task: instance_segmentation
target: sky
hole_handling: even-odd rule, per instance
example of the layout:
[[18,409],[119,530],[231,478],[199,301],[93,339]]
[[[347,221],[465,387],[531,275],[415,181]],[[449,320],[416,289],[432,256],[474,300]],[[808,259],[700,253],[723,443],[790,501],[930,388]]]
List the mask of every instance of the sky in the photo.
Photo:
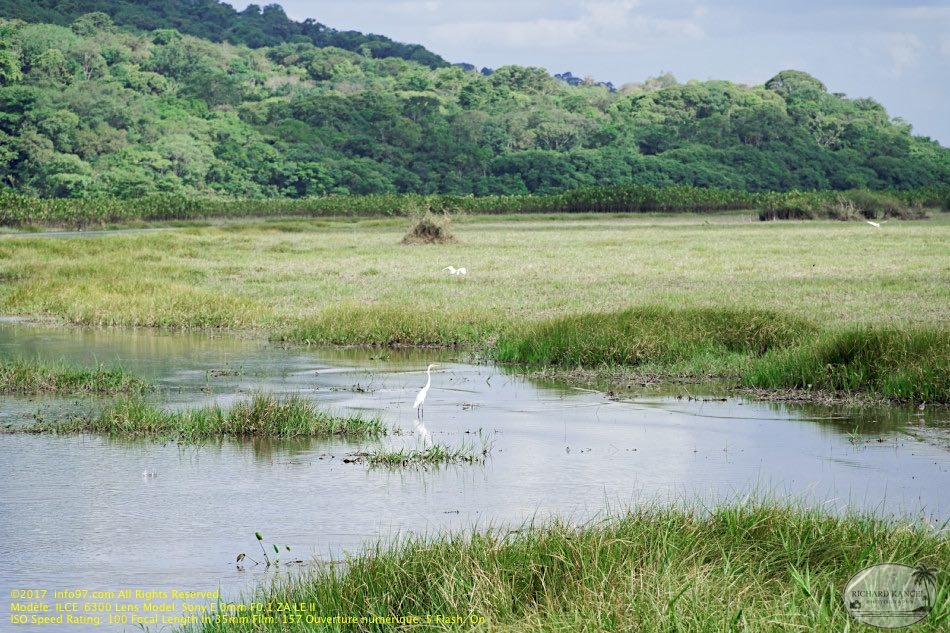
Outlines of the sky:
[[[554,73],[567,71],[620,85],[671,71],[679,81],[721,79],[747,84],[762,84],[781,70],[792,68],[808,72],[825,83],[829,90],[853,97],[871,97],[884,105],[891,117],[900,117],[912,125],[915,134],[929,136],[950,147],[950,0],[776,0],[764,2],[748,0],[276,0],[293,20],[312,18],[333,28],[382,34],[402,42],[419,43],[451,62],[465,62],[495,68],[509,64],[543,67]],[[249,2],[231,1],[230,5],[242,10]]]

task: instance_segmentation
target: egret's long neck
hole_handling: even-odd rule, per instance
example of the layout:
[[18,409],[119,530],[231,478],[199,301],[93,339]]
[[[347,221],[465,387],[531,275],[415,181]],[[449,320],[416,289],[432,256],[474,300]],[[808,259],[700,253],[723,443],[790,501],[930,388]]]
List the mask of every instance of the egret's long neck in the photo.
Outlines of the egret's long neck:
[[431,382],[431,367],[430,367],[428,368],[427,369],[427,380],[426,389],[430,388]]

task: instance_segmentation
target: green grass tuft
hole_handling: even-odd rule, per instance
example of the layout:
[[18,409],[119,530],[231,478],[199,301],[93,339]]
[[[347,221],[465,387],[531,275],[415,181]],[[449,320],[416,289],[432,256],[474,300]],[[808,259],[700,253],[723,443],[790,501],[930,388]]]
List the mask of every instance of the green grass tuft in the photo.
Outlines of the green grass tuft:
[[85,395],[140,394],[149,390],[150,386],[144,381],[120,367],[106,368],[100,365],[94,369],[90,369],[61,364],[55,364],[37,360],[20,358],[11,360],[0,361],[0,394],[54,394]]
[[556,366],[566,367],[615,365],[634,366],[659,363],[673,363],[714,355],[723,356],[731,354],[760,355],[771,349],[790,345],[813,331],[813,327],[804,320],[765,310],[737,309],[643,307],[618,312],[562,317],[532,325],[502,336],[496,345],[495,356],[499,361],[523,363],[533,367]]
[[[752,502],[711,511],[653,507],[578,528],[559,522],[512,531],[501,530],[433,538],[409,537],[389,547],[381,544],[339,566],[321,566],[297,582],[276,584],[254,600],[315,604],[314,614],[366,616],[463,616],[463,624],[431,621],[424,630],[573,631],[842,631],[856,627],[842,604],[841,588],[856,571],[878,562],[922,563],[941,569],[950,568],[950,547],[945,536],[918,525],[890,523],[864,515],[829,516],[815,510]],[[936,580],[942,596],[930,617],[914,628],[922,633],[944,630],[950,614],[945,574]],[[209,624],[195,631],[286,631],[279,621],[274,624]],[[383,624],[329,625],[298,626],[300,630],[341,631],[384,631],[392,628]],[[470,615],[485,618],[482,624],[469,624]]]
[[824,332],[814,340],[802,345],[769,353],[751,365],[743,378],[744,384],[750,387],[772,389],[790,388],[841,391],[849,393],[868,392],[893,400],[908,400],[950,403],[950,338],[945,330],[929,328],[863,327]]
[[185,441],[194,441],[223,436],[284,438],[307,437],[343,437],[353,439],[378,437],[387,434],[386,426],[378,419],[368,419],[358,416],[340,417],[318,409],[304,399],[294,396],[283,400],[271,395],[257,394],[248,402],[238,403],[226,411],[217,406],[178,412],[167,412],[138,398],[120,401],[97,417],[85,419],[81,418],[55,423],[40,422],[29,430],[36,432],[82,433],[102,433],[120,436],[170,436]]
[[372,466],[401,467],[434,466],[457,464],[480,464],[485,462],[490,449],[487,444],[480,448],[466,445],[455,448],[437,444],[424,449],[405,449],[356,454],[356,461],[364,461]]

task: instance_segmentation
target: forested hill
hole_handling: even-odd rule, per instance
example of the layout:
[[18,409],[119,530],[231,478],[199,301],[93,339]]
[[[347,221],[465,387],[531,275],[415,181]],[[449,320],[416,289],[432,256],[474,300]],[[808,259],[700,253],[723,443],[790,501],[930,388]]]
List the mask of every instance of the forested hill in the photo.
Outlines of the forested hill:
[[[294,197],[331,193],[436,192],[463,194],[550,193],[584,186],[629,183],[656,185],[685,184],[756,191],[800,189],[911,188],[950,184],[950,151],[929,139],[912,136],[909,124],[891,119],[877,102],[829,93],[819,80],[799,71],[783,71],[760,87],[718,81],[678,83],[668,75],[611,91],[590,81],[572,87],[541,69],[505,66],[489,76],[459,67],[434,67],[414,61],[293,40],[254,48],[229,42],[217,43],[165,28],[148,31],[119,28],[106,14],[84,14],[65,26],[0,19],[0,187],[43,196],[141,196],[159,192]],[[74,0],[61,6],[121,5]],[[123,3],[128,8],[174,3]],[[190,5],[211,7],[213,3],[196,0]]]
[[253,3],[240,13],[228,4],[211,0],[5,0],[0,0],[0,16],[32,22],[68,25],[84,14],[98,12],[106,13],[116,25],[148,31],[167,28],[215,42],[226,41],[255,48],[290,42],[309,42],[319,47],[335,47],[356,52],[366,51],[374,57],[396,57],[415,61],[433,68],[448,66],[445,60],[419,45],[399,43],[380,35],[368,35],[354,31],[339,31],[309,19],[299,23],[289,19],[279,4],[258,5]]

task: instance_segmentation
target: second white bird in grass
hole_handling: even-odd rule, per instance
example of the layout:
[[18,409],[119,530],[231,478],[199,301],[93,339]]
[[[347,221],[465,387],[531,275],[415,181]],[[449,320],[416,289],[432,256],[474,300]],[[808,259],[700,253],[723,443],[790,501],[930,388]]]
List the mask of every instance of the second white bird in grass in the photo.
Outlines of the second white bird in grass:
[[413,408],[418,409],[418,414],[421,418],[423,412],[422,406],[427,396],[431,383],[431,369],[437,366],[437,364],[430,364],[426,371],[428,378],[425,386],[421,389],[416,398],[413,405]]
[[448,266],[443,269],[449,272],[453,276],[467,276],[467,271],[465,267],[460,268],[456,268],[452,266]]

